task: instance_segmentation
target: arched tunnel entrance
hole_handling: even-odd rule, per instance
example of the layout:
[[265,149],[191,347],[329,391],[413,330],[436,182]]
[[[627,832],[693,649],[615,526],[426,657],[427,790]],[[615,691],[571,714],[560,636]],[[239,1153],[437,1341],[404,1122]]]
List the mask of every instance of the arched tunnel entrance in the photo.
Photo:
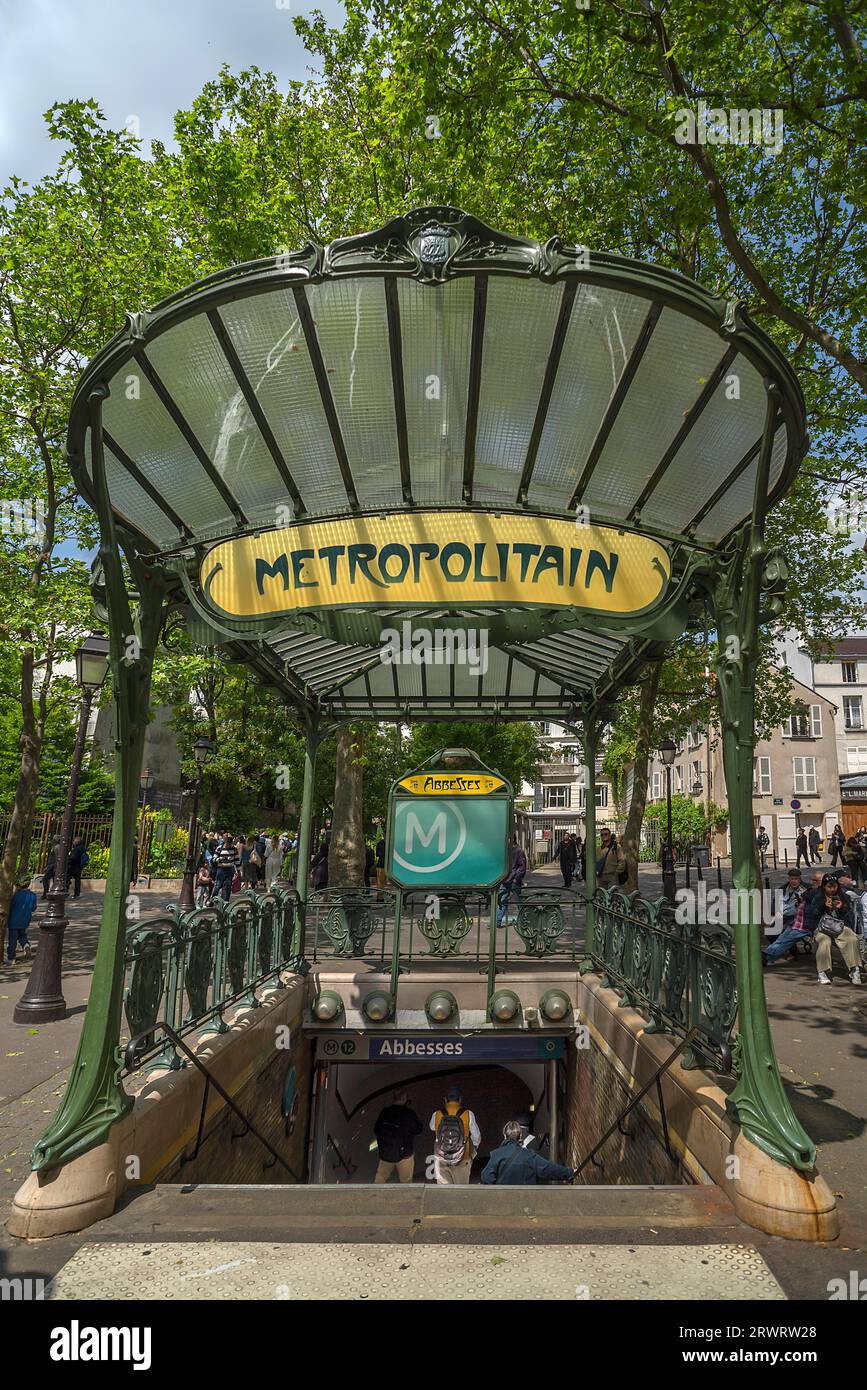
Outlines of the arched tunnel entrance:
[[317,1067],[314,1122],[311,1130],[310,1181],[317,1183],[373,1183],[378,1163],[374,1126],[380,1111],[391,1102],[394,1089],[404,1090],[424,1129],[415,1144],[414,1182],[433,1181],[433,1134],[429,1124],[449,1088],[460,1086],[466,1107],[474,1113],[481,1135],[481,1144],[472,1166],[470,1181],[477,1183],[491,1151],[501,1143],[504,1123],[517,1115],[531,1116],[535,1145],[547,1155],[555,1156],[560,1148],[559,1135],[555,1133],[562,1108],[558,1098],[565,1083],[562,1061],[476,1063],[453,1066],[409,1060],[383,1063],[319,1062]]

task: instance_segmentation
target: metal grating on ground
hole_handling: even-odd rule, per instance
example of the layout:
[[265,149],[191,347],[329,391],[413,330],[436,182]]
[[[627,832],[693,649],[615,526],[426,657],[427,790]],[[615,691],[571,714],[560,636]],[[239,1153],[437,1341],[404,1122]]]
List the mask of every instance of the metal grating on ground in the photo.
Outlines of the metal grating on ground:
[[83,1247],[58,1274],[45,1294],[48,1299],[210,1300],[245,1299],[282,1300],[576,1300],[781,1300],[787,1297],[756,1249],[747,1245],[643,1245],[503,1246],[355,1244],[206,1243],[94,1244]]

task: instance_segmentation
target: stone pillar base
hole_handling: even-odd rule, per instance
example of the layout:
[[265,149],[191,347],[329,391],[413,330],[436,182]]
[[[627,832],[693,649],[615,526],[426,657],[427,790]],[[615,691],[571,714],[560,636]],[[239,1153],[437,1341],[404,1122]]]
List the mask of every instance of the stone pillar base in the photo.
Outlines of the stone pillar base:
[[739,1133],[732,1152],[738,1161],[737,1175],[728,1187],[737,1215],[750,1226],[781,1237],[812,1241],[832,1241],[839,1235],[839,1218],[833,1195],[825,1180],[817,1172],[801,1173],[773,1159]]
[[114,1211],[118,1189],[116,1144],[108,1141],[62,1166],[42,1172],[31,1172],[16,1194],[6,1227],[11,1235],[28,1239],[40,1239],[77,1232],[111,1215]]

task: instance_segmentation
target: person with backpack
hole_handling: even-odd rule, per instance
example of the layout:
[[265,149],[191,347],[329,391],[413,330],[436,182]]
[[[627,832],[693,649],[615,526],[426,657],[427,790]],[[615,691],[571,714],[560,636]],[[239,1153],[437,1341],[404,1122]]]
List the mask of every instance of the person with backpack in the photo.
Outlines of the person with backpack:
[[414,1172],[414,1141],[416,1136],[422,1133],[423,1126],[415,1112],[409,1105],[409,1095],[404,1089],[394,1090],[391,1104],[381,1111],[374,1125],[374,1132],[377,1143],[379,1161],[374,1181],[376,1185],[386,1183],[395,1171],[400,1183],[412,1183]]
[[221,897],[227,903],[230,899],[234,879],[239,862],[238,852],[231,834],[224,834],[222,846],[215,853],[212,861],[215,884],[215,894]]
[[481,1175],[481,1182],[486,1185],[535,1185],[548,1182],[571,1182],[576,1174],[572,1168],[552,1161],[526,1145],[527,1131],[518,1120],[510,1120],[503,1129],[503,1144],[493,1151]]
[[481,1144],[481,1135],[474,1113],[464,1106],[462,1092],[459,1087],[453,1087],[447,1091],[443,1107],[435,1111],[431,1117],[430,1128],[435,1133],[434,1154],[435,1181],[440,1185],[468,1185],[473,1159]]
[[25,957],[29,959],[32,955],[32,949],[29,944],[27,934],[32,916],[37,904],[37,895],[30,888],[30,878],[28,874],[19,878],[10,903],[7,927],[7,948],[5,965],[14,966],[18,945],[22,947]]

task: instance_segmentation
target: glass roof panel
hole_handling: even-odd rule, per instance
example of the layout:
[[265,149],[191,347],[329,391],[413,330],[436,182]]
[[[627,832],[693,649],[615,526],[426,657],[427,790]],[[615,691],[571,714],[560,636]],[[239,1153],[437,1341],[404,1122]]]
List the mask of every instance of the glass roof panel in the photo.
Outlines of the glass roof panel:
[[[114,456],[108,448],[104,446],[106,477],[113,506],[137,529],[152,539],[158,547],[168,547],[177,542],[179,535],[178,529]],[[92,481],[93,475],[91,451],[91,432],[88,428],[85,447],[86,469]]]
[[[766,393],[760,375],[743,356],[738,355],[642,510],[642,520],[678,530],[685,526],[704,502],[711,497],[721,481],[720,460],[727,460],[732,468],[761,437],[765,419]],[[733,398],[734,390],[739,390],[739,398]]]
[[605,515],[626,517],[637,500],[725,351],[727,345],[717,334],[691,318],[666,308],[662,312],[581,502],[593,509],[595,503]]
[[[398,279],[397,286],[402,328],[405,398],[414,501],[418,503],[461,503],[465,430],[474,291],[473,281],[470,277],[452,281],[440,288],[422,285],[409,279]],[[388,361],[381,364],[381,370],[388,370]]]
[[[563,286],[521,285],[504,278],[491,277],[488,284],[475,458],[474,490],[502,496],[514,502],[517,496],[563,296]],[[522,291],[518,308],[516,291]]]
[[295,300],[289,289],[231,302],[218,310],[306,506],[312,515],[346,510],[347,497]]
[[[721,539],[751,511],[758,461],[758,455],[730,487],[722,498],[703,520],[696,533],[698,538]],[[779,477],[784,464],[787,448],[787,431],[782,425],[776,432],[773,445],[769,481],[769,489]],[[725,475],[721,473],[717,483],[721,483]]]
[[625,369],[650,307],[646,300],[619,292],[583,285],[577,290],[528,495],[529,501],[535,506],[562,508],[567,506],[580,478],[608,404]]
[[307,290],[313,317],[359,500],[362,506],[400,505],[402,498],[384,283],[380,278],[326,281]]
[[207,317],[201,314],[180,323],[147,347],[147,356],[180,409],[218,473],[249,518],[277,523],[276,507],[292,505],[285,485]]
[[[110,394],[103,404],[103,426],[159,493],[196,535],[205,528],[235,527],[234,518],[220,494],[204,473],[200,464],[140,369],[132,362],[110,381]],[[126,392],[133,376],[138,399],[127,399]]]

